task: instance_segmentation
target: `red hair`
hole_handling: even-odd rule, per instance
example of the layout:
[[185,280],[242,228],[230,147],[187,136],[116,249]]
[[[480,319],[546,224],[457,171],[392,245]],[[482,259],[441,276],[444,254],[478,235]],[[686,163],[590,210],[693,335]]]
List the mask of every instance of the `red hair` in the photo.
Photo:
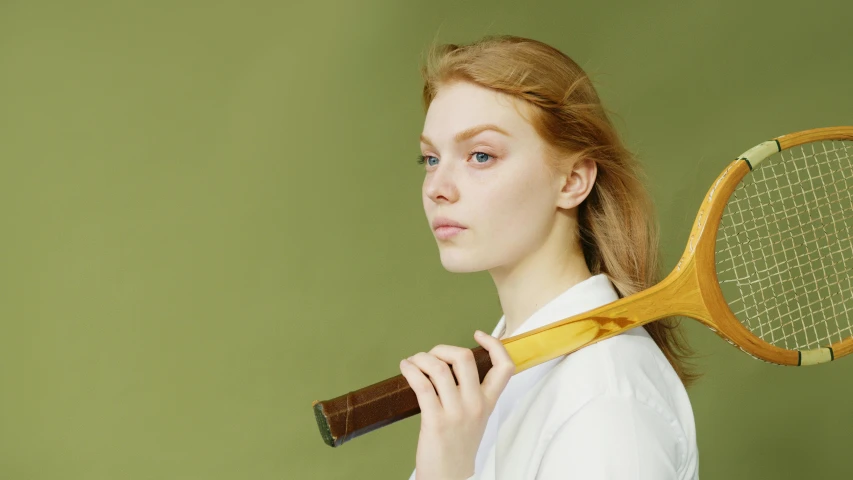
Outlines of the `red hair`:
[[[430,46],[426,61],[421,68],[423,80],[423,104],[425,113],[441,87],[457,81],[467,81],[523,100],[529,121],[547,145],[546,161],[553,173],[568,172],[567,160],[579,155],[596,161],[597,174],[594,186],[587,197],[578,207],[578,230],[575,237],[580,243],[591,274],[605,273],[622,298],[646,289],[661,281],[658,229],[652,201],[641,180],[642,172],[636,158],[623,144],[609,118],[589,77],[572,59],[555,48],[536,40],[508,35],[490,35],[468,45],[444,44]],[[691,370],[688,360],[693,353],[685,338],[678,317],[669,317],[643,325],[664,354],[685,386],[691,385],[700,375]]]

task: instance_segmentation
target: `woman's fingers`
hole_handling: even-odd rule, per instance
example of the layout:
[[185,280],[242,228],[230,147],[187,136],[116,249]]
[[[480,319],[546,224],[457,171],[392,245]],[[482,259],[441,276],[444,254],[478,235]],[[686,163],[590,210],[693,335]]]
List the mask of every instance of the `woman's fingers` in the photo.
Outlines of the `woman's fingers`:
[[429,352],[440,360],[450,365],[458,383],[457,389],[462,402],[469,408],[475,408],[479,407],[480,387],[479,375],[477,369],[472,349],[446,345],[438,345]]
[[404,359],[400,364],[400,368],[401,372],[406,379],[417,398],[419,406],[422,412],[429,412],[441,410],[441,404],[433,385],[429,378],[422,372],[418,366]]
[[480,414],[492,408],[511,377],[516,372],[516,367],[501,341],[494,337],[479,331],[474,338],[489,353],[492,364],[481,385],[479,381],[479,375],[472,350],[468,348],[445,345],[436,345],[429,353],[419,352],[401,363],[401,370],[418,398],[421,410],[436,411],[441,410],[450,415],[459,415],[465,412]]
[[441,406],[447,413],[456,414],[460,412],[460,395],[459,390],[449,366],[444,360],[438,358],[433,354],[434,348],[429,353],[419,352],[408,359],[419,368],[427,375],[437,391],[439,401]]
[[483,333],[478,330],[475,336],[476,341],[485,349],[489,352],[490,358],[492,363],[492,367],[487,373],[482,384],[482,389],[490,404],[495,404],[499,396],[506,386],[511,376],[515,373],[516,367],[501,341],[493,336]]

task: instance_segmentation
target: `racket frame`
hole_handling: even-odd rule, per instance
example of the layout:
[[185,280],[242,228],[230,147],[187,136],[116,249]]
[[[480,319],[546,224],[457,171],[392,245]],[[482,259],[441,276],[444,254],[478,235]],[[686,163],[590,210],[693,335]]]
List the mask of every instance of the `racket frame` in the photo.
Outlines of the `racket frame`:
[[853,140],[853,127],[828,127],[803,131],[780,136],[757,145],[741,154],[720,173],[707,192],[697,213],[685,250],[673,271],[653,287],[594,309],[503,340],[504,345],[517,367],[516,373],[644,324],[669,316],[686,316],[701,322],[721,337],[751,356],[774,364],[794,366],[825,363],[853,351],[853,336],[824,347],[802,350],[791,350],[780,348],[761,339],[747,329],[729,308],[719,284],[715,264],[716,235],[725,208],[729,198],[743,178],[768,157],[783,150],[812,142],[828,140]]
[[[802,351],[782,349],[762,340],[751,332],[736,318],[724,298],[719,285],[715,264],[715,251],[717,231],[728,200],[742,179],[769,156],[782,150],[811,142],[827,140],[853,140],[853,127],[831,127],[803,131],[781,136],[755,146],[739,156],[720,173],[704,197],[695,220],[685,249],[675,268],[660,282],[645,290],[594,309],[501,341],[515,364],[516,373],[631,329],[665,317],[683,316],[695,319],[711,329],[718,335],[755,358],[781,365],[813,365],[827,362],[853,352],[853,336],[827,346]],[[363,434],[419,413],[419,403],[404,376],[398,375],[329,400],[311,402],[322,438],[328,445],[335,447]],[[479,345],[472,350],[481,383],[492,366],[489,352]]]

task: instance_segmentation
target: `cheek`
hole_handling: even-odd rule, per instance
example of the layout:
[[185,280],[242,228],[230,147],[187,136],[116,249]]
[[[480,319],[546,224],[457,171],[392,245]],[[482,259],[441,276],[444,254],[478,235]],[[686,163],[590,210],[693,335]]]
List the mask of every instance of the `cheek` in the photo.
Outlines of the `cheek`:
[[529,243],[546,234],[553,220],[555,208],[551,208],[554,200],[549,197],[546,186],[541,185],[537,182],[516,179],[506,182],[502,182],[484,191],[478,206],[479,213],[476,217],[484,219],[483,224],[484,233],[495,240],[510,239],[515,243]]

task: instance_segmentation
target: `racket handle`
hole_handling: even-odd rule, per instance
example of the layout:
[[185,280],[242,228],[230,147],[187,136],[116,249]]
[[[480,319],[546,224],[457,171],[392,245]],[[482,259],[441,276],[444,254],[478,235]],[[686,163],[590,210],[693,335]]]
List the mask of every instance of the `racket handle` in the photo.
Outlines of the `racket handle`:
[[[404,376],[400,374],[377,383],[329,400],[311,402],[321,435],[327,445],[337,447],[350,440],[384,426],[420,413],[417,397]],[[482,384],[486,374],[493,366],[488,351],[481,346],[472,348],[479,375],[479,380]]]

